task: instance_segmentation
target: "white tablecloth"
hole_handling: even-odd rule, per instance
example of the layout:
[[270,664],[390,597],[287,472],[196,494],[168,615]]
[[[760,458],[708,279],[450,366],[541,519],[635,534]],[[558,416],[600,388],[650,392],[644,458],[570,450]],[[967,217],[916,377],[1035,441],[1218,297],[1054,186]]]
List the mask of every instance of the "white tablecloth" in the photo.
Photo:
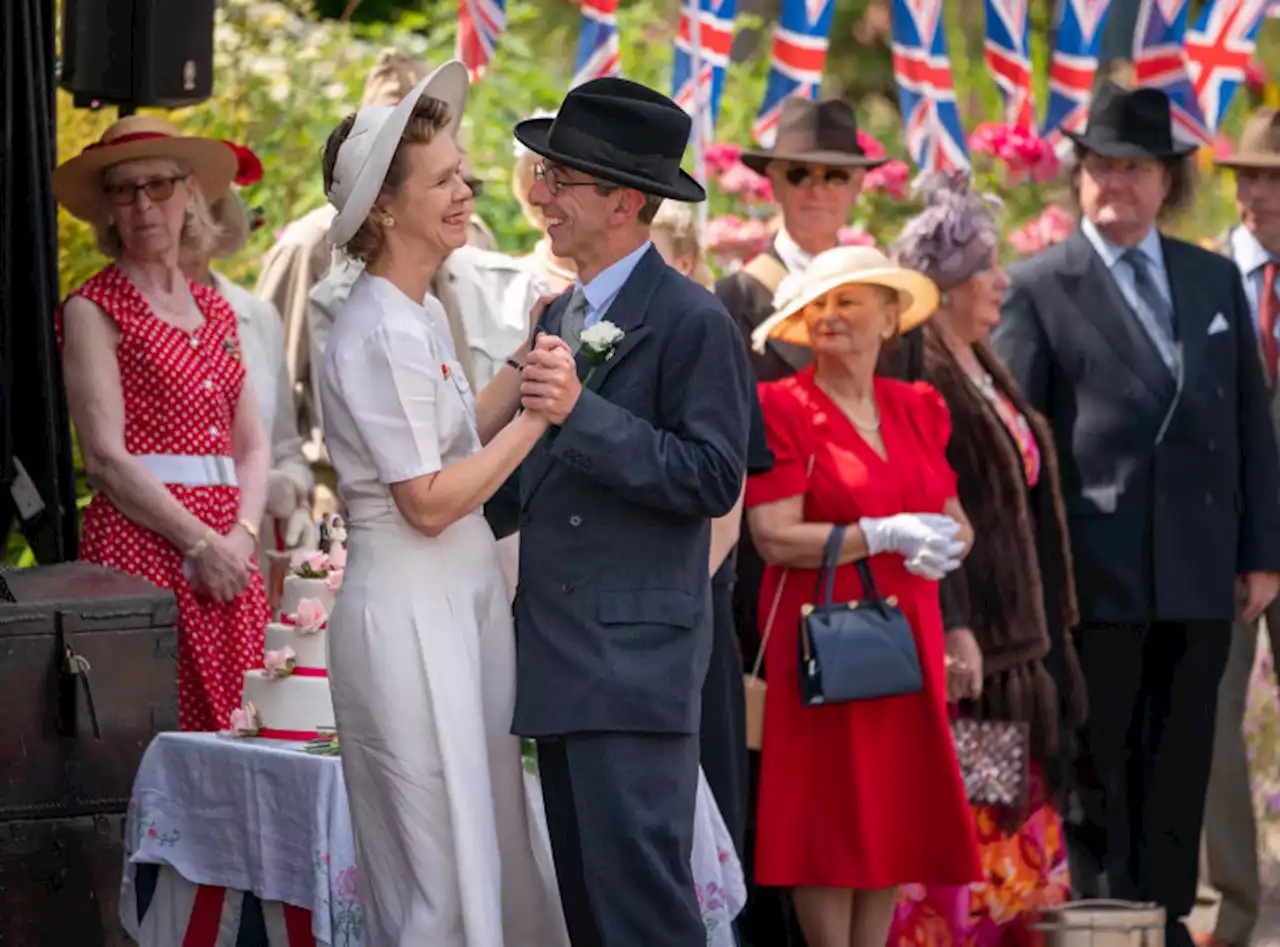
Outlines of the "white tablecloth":
[[[283,902],[312,911],[312,932],[319,943],[343,947],[362,947],[364,929],[341,758],[308,755],[299,744],[262,740],[236,740],[212,734],[167,733],[157,736],[145,754],[136,778],[126,826],[126,864],[120,901],[122,923],[136,939],[138,928],[132,866],[143,862],[170,866],[191,883],[252,892],[264,901]],[[699,816],[695,834],[693,867],[710,946],[733,945],[730,923],[746,902],[742,872],[729,837],[704,780],[700,783]],[[532,790],[537,791],[537,777],[527,775]]]

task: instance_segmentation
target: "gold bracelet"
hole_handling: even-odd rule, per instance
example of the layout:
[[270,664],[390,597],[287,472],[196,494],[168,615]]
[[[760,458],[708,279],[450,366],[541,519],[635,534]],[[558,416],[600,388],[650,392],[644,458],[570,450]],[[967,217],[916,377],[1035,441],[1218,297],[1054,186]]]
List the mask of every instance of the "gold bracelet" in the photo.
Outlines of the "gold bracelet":
[[251,538],[256,546],[259,542],[259,531],[251,521],[246,516],[237,520],[237,525],[244,529]]
[[186,558],[196,558],[202,554],[209,546],[212,541],[217,535],[212,528],[207,528],[202,538],[190,547],[186,552]]

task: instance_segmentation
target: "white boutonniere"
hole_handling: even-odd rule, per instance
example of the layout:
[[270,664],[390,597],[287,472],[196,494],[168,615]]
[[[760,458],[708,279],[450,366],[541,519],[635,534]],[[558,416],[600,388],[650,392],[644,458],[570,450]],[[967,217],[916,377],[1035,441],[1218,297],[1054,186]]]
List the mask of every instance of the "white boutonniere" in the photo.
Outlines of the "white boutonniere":
[[588,382],[598,367],[612,358],[626,333],[609,320],[602,320],[594,325],[583,330],[580,336],[581,350],[591,366],[584,380],[584,384]]

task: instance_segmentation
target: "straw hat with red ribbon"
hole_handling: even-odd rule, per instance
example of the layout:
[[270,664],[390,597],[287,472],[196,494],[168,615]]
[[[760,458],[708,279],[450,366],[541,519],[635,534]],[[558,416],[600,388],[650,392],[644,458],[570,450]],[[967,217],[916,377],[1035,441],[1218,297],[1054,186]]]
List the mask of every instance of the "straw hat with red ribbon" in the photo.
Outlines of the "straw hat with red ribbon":
[[120,119],[106,130],[99,141],[88,146],[78,155],[64,162],[55,169],[52,178],[54,196],[74,217],[93,223],[101,217],[105,202],[102,175],[107,168],[125,161],[161,158],[173,160],[189,173],[207,199],[212,200],[223,194],[236,177],[239,163],[236,153],[223,141],[183,135],[171,124],[154,116],[136,115]]
[[237,164],[234,187],[228,187],[223,194],[210,202],[210,211],[221,233],[210,254],[213,259],[223,259],[233,256],[243,248],[253,230],[262,224],[259,210],[248,208],[236,189],[256,184],[263,176],[263,165],[255,153],[248,147],[224,140],[224,144],[236,155]]

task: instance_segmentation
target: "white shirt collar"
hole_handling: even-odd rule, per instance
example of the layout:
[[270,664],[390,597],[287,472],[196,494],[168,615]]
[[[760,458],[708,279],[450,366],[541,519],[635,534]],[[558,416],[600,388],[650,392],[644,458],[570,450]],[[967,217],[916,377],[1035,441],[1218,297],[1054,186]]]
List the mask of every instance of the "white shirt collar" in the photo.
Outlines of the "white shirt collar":
[[1232,228],[1230,235],[1231,255],[1244,275],[1248,276],[1276,258],[1263,247],[1255,235],[1244,226],[1240,225]]
[[[1109,270],[1119,261],[1128,248],[1117,245],[1105,237],[1088,218],[1083,218],[1081,225],[1081,230],[1103,260]],[[1163,267],[1163,257],[1158,230],[1153,225],[1144,238],[1135,246],[1150,263]]]
[[774,249],[781,261],[790,273],[801,273],[806,269],[812,260],[813,256],[802,249],[789,234],[783,226],[774,237]]

